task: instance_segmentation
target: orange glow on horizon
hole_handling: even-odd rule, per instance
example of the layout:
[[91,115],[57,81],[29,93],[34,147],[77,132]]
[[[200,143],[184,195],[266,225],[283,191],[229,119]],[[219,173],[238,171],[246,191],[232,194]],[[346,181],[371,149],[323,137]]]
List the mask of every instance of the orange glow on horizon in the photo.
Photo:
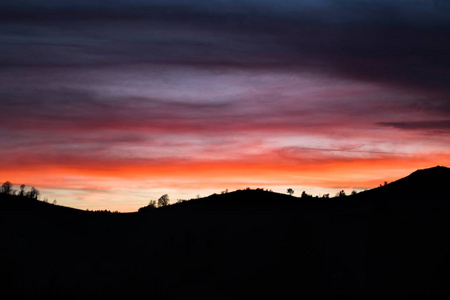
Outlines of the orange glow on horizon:
[[[61,164],[27,166],[26,171],[8,168],[0,170],[0,176],[16,185],[23,183],[44,190],[53,191],[52,194],[70,198],[70,192],[64,192],[65,189],[75,191],[95,193],[106,193],[103,197],[125,199],[129,190],[120,186],[124,183],[158,191],[170,190],[176,193],[184,190],[183,195],[173,195],[173,198],[185,198],[186,192],[193,199],[197,193],[206,196],[205,191],[219,192],[226,189],[253,188],[281,189],[286,186],[300,187],[305,190],[311,188],[324,193],[338,189],[364,189],[376,187],[384,181],[392,181],[408,175],[416,169],[430,167],[445,163],[450,164],[450,154],[443,153],[417,155],[406,157],[394,157],[358,159],[325,159],[308,162],[304,161],[280,160],[274,157],[269,157],[265,160],[231,161],[216,161],[154,162],[150,163],[108,162],[103,165],[98,163],[73,166]],[[134,211],[138,208],[132,205],[142,205],[135,202],[116,206],[126,211]],[[81,207],[70,199],[56,199],[64,202],[68,206]],[[141,195],[143,206],[148,199],[147,195]],[[103,202],[106,209],[111,203]],[[82,199],[89,199],[88,195]],[[84,205],[90,207],[89,202]],[[98,207],[98,203],[93,206]]]

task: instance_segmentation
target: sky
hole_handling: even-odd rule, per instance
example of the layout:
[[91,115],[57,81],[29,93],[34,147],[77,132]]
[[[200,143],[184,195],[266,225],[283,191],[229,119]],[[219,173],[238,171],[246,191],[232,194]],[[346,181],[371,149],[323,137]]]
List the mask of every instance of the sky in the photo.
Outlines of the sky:
[[82,209],[134,211],[167,193],[172,202],[243,188],[263,188],[283,193],[290,187],[298,197],[303,190],[315,195],[373,188],[384,182],[401,178],[416,170],[439,165],[450,166],[450,0],[316,0],[312,1],[252,0],[117,0],[113,1],[61,0],[2,0],[0,4],[0,180],[37,187],[41,192],[41,198],[56,199],[59,204]]

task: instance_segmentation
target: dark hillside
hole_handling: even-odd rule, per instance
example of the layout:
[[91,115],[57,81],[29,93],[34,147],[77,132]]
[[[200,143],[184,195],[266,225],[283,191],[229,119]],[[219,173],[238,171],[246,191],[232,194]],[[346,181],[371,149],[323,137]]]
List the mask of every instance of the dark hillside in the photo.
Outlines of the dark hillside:
[[450,194],[450,169],[442,166],[438,166],[428,169],[418,170],[406,177],[381,187],[365,192],[366,193],[371,196],[387,196],[391,197],[398,196],[404,197],[405,196],[440,196],[438,195],[447,196]]
[[376,299],[387,296],[402,299],[421,299],[425,297],[450,296],[447,290],[450,247],[446,235],[450,228],[449,207],[450,193],[444,184],[450,180],[449,169],[439,167],[416,172],[405,178],[382,187],[353,196],[328,199],[303,199],[261,190],[247,190],[212,196],[134,214],[110,214],[86,212],[7,195],[0,195],[0,262],[2,266],[1,291],[22,299],[145,299],[251,299],[255,298],[272,299],[296,298],[321,299]]

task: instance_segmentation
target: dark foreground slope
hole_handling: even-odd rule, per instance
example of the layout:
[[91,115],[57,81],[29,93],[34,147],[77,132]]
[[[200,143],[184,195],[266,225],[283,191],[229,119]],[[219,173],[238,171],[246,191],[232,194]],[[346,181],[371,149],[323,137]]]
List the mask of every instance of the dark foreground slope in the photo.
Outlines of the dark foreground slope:
[[450,196],[447,186],[450,181],[450,169],[439,167],[416,172],[408,177],[380,188],[345,198],[304,200],[284,195],[262,191],[239,191],[182,203],[144,213],[128,214],[106,214],[92,213],[55,206],[18,197],[0,196],[0,248],[1,292],[22,299],[191,299],[279,299],[304,297],[308,299],[376,299],[387,296],[402,299],[435,298],[442,293],[448,297],[447,284],[450,278],[450,245],[448,241]]

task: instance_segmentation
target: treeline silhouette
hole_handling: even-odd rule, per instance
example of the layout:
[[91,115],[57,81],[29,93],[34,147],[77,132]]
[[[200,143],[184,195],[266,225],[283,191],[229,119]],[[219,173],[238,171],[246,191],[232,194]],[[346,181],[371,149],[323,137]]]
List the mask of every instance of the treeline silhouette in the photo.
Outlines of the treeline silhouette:
[[[13,184],[9,181],[7,181],[2,184],[0,191],[1,194],[11,195],[16,196],[25,197],[36,200],[39,200],[41,194],[39,190],[32,186],[27,192],[26,189],[26,185],[22,184],[18,190],[13,189]],[[168,206],[170,203],[169,194],[164,194],[157,200],[151,200],[147,206],[142,207],[138,209],[138,212],[145,212],[150,211],[154,209]],[[305,191],[302,191],[300,199],[329,199],[331,194],[327,193],[320,196],[314,196],[309,194]],[[261,191],[272,192],[272,190],[263,188],[258,188],[252,189],[248,187],[244,189],[239,189],[235,191]],[[104,213],[121,213],[118,211],[113,211],[105,209],[103,210],[93,210],[85,209],[89,212]],[[336,193],[335,197],[344,197],[348,195],[342,190]],[[292,196],[295,192],[292,188],[288,188],[286,193]],[[192,200],[177,199],[176,204],[181,203]],[[221,191],[221,194],[225,194],[229,193],[228,189]],[[357,191],[353,190],[351,195],[356,195]],[[48,199],[44,197],[43,202],[48,203]],[[383,185],[381,183],[380,186],[387,186],[386,180]],[[51,204],[57,204],[56,198]],[[197,194],[197,199],[201,198]]]
[[27,197],[31,199],[38,200],[40,195],[40,193],[35,187],[31,187],[30,191],[25,191],[26,187],[23,183],[20,187],[18,191],[14,189],[13,188],[13,184],[9,181],[7,181],[2,184],[1,188],[0,193],[8,195],[14,195]]

